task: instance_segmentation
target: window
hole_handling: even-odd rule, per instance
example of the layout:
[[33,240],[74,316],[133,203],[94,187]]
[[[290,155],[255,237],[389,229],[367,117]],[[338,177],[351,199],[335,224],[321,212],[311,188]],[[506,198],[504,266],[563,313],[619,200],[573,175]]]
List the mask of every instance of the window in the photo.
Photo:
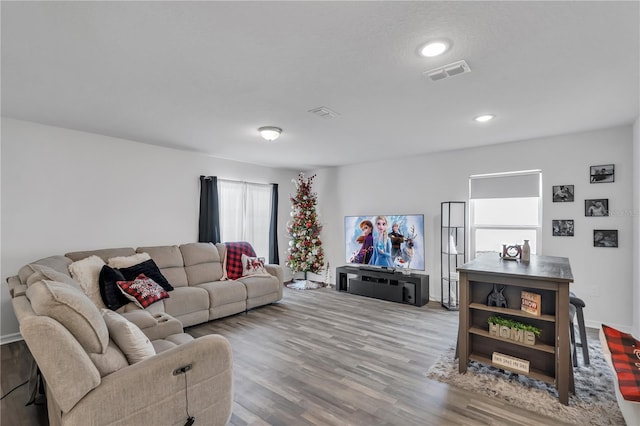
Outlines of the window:
[[523,244],[525,239],[529,240],[532,254],[540,253],[541,248],[542,209],[541,192],[541,174],[539,170],[529,171],[470,176],[470,237],[471,253],[474,258],[487,252],[502,253],[502,245]]
[[271,217],[271,207],[272,185],[222,180],[218,178],[221,241],[225,242],[238,241],[247,241],[251,243],[258,256],[269,257],[269,233]]

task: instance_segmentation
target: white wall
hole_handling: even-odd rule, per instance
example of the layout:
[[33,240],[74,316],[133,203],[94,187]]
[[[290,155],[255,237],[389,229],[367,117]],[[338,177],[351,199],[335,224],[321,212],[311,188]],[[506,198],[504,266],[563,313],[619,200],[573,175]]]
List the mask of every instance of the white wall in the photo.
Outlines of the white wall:
[[[429,155],[414,156],[409,152],[403,159],[318,170],[317,189],[325,223],[323,240],[328,259],[334,267],[345,263],[343,216],[383,213],[425,214],[426,271],[430,276],[430,298],[440,300],[439,228],[440,220],[440,202],[468,200],[468,176],[476,174],[535,169],[543,170],[543,237],[541,254],[569,257],[575,280],[571,287],[586,303],[585,315],[588,325],[597,327],[602,322],[628,330],[633,322],[632,278],[632,259],[638,259],[638,252],[632,253],[632,159],[633,131],[631,125],[608,129]],[[584,199],[608,197],[611,217],[593,218],[584,216]],[[619,229],[619,248],[593,248],[593,229]],[[615,164],[615,183],[589,183],[589,165]],[[575,184],[576,201],[572,203],[551,203],[551,186],[564,184]],[[575,219],[575,237],[551,237],[551,219]]]
[[18,337],[18,328],[5,281],[8,276],[15,275],[22,265],[40,258],[72,251],[114,247],[130,247],[197,242],[199,205],[199,175],[214,175],[227,179],[279,184],[279,242],[281,264],[285,261],[288,238],[284,227],[289,215],[290,180],[297,173],[220,159],[200,154],[158,147],[130,141],[9,119],[2,117],[2,200],[1,273],[2,277],[0,329],[3,343]]
[[633,224],[634,228],[633,243],[634,250],[633,265],[633,293],[632,297],[633,305],[633,326],[632,333],[636,338],[640,337],[640,116],[635,122],[633,129],[633,213]]
[[[439,231],[441,201],[468,199],[468,175],[538,168],[543,169],[544,201],[543,254],[570,257],[575,280],[571,287],[588,303],[585,313],[589,325],[596,326],[602,322],[625,329],[634,328],[639,336],[640,280],[639,276],[640,204],[640,125],[638,120],[635,125],[465,150],[418,156],[408,153],[405,159],[318,170],[313,189],[318,193],[318,212],[324,227],[321,237],[334,282],[335,267],[344,264],[344,216],[388,212],[425,214],[426,268],[431,280],[430,295],[433,300],[440,300]],[[291,181],[298,173],[219,159],[199,154],[151,146],[135,142],[3,118],[1,156],[1,275],[3,281],[26,263],[49,255],[95,248],[185,243],[197,240],[199,189],[198,175],[216,175],[223,178],[279,184],[279,239],[281,265],[285,262],[288,237],[285,224],[290,218],[289,194],[296,191]],[[5,283],[0,296],[0,338],[3,343],[17,337],[18,328]],[[620,245],[618,249],[592,248],[592,229],[601,228],[619,229]],[[589,184],[588,169],[592,164],[616,164],[616,182],[607,184]],[[606,218],[584,218],[585,198],[609,198],[610,208],[616,214]],[[575,184],[576,203],[551,203],[551,185]],[[575,219],[576,237],[551,237],[551,219]]]

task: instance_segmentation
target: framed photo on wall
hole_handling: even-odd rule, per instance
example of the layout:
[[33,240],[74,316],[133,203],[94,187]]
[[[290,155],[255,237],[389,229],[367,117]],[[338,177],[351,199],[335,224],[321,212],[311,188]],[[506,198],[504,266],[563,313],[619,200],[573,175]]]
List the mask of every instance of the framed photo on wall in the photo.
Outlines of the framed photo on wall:
[[557,186],[552,186],[553,202],[574,202],[574,185],[559,185]]
[[552,220],[552,230],[553,236],[569,236],[574,237],[574,220]]
[[607,183],[614,182],[615,178],[615,168],[614,164],[609,164],[605,165],[590,166],[590,183]]
[[608,199],[589,199],[585,201],[585,216],[609,216]]
[[618,230],[593,230],[594,235],[593,238],[594,243],[594,247],[618,247]]

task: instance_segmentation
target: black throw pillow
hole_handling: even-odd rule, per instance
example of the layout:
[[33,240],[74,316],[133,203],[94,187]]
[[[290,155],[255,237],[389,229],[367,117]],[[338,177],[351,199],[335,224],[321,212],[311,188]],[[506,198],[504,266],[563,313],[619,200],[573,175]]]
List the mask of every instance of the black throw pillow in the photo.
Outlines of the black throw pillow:
[[99,287],[101,296],[104,303],[110,310],[116,310],[130,302],[124,295],[117,285],[117,281],[126,281],[124,275],[117,269],[112,268],[104,264],[100,272],[99,279]]
[[127,281],[133,281],[138,275],[143,274],[157,283],[166,291],[171,291],[174,289],[164,276],[162,274],[158,267],[152,259],[150,259],[139,264],[124,268],[120,268],[119,270]]

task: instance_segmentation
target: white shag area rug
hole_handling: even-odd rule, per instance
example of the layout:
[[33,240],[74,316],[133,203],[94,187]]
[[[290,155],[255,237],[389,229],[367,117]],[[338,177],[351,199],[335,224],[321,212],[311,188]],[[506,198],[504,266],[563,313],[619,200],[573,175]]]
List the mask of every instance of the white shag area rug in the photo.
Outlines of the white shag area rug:
[[286,284],[286,287],[291,289],[298,290],[309,290],[321,288],[327,286],[323,283],[317,282],[309,280],[299,280]]
[[626,425],[616,400],[612,371],[603,356],[600,341],[589,342],[590,366],[583,366],[580,347],[578,350],[578,367],[574,368],[574,376],[576,395],[570,394],[568,406],[560,404],[556,388],[541,381],[471,361],[465,374],[458,374],[458,360],[454,358],[455,347],[450,348],[427,372],[428,378],[459,387],[466,390],[497,398],[517,406],[526,407],[530,410],[562,421],[579,425]]

